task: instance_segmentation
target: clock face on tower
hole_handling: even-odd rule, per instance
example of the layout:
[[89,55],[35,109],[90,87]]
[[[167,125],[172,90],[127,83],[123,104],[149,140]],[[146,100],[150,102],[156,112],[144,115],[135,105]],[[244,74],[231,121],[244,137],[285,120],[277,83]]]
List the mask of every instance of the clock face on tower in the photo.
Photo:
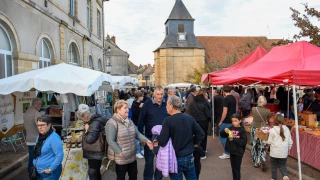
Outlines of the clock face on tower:
[[186,38],[185,34],[179,34],[179,40],[186,40]]

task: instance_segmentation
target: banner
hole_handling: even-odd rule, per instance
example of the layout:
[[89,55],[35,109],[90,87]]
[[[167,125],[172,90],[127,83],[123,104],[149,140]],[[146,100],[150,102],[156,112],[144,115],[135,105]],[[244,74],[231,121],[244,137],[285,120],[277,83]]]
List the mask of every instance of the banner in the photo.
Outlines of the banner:
[[10,129],[14,127],[15,123],[14,110],[14,99],[12,95],[10,94],[8,95],[0,95],[0,130],[2,134],[6,134]]
[[15,97],[15,108],[14,106],[15,112],[15,123],[13,124],[23,124],[23,116],[26,111],[31,105],[32,101],[36,96],[36,91],[29,91],[25,92],[17,92],[13,93]]

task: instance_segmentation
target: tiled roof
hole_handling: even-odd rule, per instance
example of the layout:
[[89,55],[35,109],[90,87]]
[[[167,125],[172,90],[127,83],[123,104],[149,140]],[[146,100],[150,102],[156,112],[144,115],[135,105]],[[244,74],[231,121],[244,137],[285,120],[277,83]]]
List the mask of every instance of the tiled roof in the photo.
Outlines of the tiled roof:
[[[227,58],[232,60],[236,58],[239,61],[251,52],[260,45],[268,51],[272,49],[271,43],[279,40],[273,39],[268,39],[265,37],[243,36],[197,36],[198,41],[204,46],[206,55],[205,60],[206,64],[210,63],[214,63],[215,61],[219,61],[219,64],[223,67],[231,66],[230,62],[228,66]],[[234,64],[234,62],[231,63]]]
[[182,1],[183,0],[176,0],[175,4],[166,22],[169,20],[194,20],[187,9]]
[[130,73],[128,74],[136,74],[138,70],[138,65],[137,67],[134,63],[133,65],[133,61],[132,63],[129,59],[128,62],[129,71]]

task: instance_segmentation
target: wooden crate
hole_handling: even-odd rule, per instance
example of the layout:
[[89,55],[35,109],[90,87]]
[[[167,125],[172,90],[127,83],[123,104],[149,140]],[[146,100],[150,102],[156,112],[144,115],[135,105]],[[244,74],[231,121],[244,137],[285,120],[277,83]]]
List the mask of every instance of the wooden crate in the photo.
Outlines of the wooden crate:
[[317,115],[315,114],[311,114],[299,113],[298,116],[299,116],[304,120],[306,124],[304,124],[308,127],[309,126],[315,126],[315,124],[317,121]]

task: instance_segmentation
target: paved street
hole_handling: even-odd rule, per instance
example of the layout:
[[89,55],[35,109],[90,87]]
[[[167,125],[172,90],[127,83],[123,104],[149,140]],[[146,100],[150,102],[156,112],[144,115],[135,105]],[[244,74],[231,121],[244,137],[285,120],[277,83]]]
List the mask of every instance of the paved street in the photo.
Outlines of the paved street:
[[[218,138],[213,139],[211,135],[208,139],[208,150],[207,159],[202,161],[202,171],[200,175],[200,180],[231,180],[232,178],[231,169],[229,160],[222,160],[217,157],[222,154],[222,148],[220,142]],[[254,168],[251,164],[251,161],[249,151],[246,151],[245,155],[243,159],[242,167],[241,171],[243,180],[267,180],[271,179],[270,165],[267,162],[267,168],[268,166],[267,172],[263,172],[259,169]],[[27,174],[26,170],[27,166],[24,165],[15,172],[3,179],[4,180],[21,180],[26,178]],[[143,178],[144,160],[138,160],[138,171],[139,169],[138,178],[139,180]],[[112,179],[110,180],[116,179],[115,173],[111,172],[107,172],[103,175],[103,179]],[[299,179],[296,177],[292,177],[292,175],[289,175],[290,179],[293,180]],[[277,177],[281,177],[279,172]],[[168,177],[163,179],[169,179]]]

